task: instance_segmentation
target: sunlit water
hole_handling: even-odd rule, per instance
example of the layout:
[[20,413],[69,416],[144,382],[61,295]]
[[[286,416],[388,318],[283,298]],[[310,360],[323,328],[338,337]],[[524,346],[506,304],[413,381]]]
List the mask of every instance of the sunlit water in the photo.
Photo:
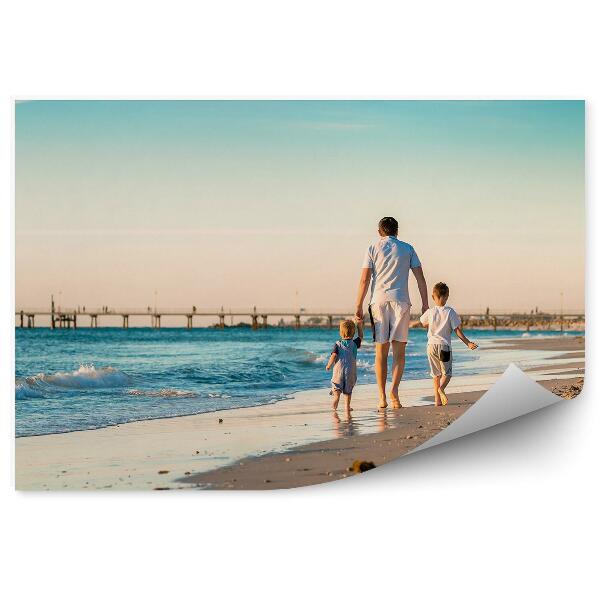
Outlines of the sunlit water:
[[[324,367],[337,335],[336,330],[272,328],[254,331],[245,328],[211,329],[124,329],[111,328],[64,330],[36,329],[16,329],[16,435],[23,436],[87,429],[144,419],[200,413],[230,408],[272,403],[289,396],[296,391],[328,387],[330,378]],[[454,344],[454,373],[458,375],[502,371],[508,365],[493,361],[493,352],[487,353],[483,361],[479,352],[470,352],[457,340]],[[410,332],[405,373],[405,379],[427,378],[426,330],[418,329]],[[358,355],[359,383],[374,383],[374,345],[367,340],[371,330],[366,330],[367,339]],[[522,338],[522,331],[469,330],[468,336],[482,343],[496,338]],[[558,332],[543,332],[543,336],[562,335]],[[498,360],[507,361],[503,352]]]

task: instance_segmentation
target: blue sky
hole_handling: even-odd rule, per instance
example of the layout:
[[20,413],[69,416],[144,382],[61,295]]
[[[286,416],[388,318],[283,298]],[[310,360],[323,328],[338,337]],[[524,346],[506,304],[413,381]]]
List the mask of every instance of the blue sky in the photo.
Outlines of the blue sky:
[[38,305],[59,287],[66,302],[73,304],[145,305],[156,287],[164,304],[292,306],[296,301],[308,306],[352,306],[363,250],[374,236],[378,217],[390,214],[400,219],[400,236],[416,246],[430,280],[448,279],[455,303],[474,309],[488,305],[500,308],[557,307],[563,291],[565,306],[583,307],[584,195],[584,102],[573,101],[33,101],[16,105],[17,304]]

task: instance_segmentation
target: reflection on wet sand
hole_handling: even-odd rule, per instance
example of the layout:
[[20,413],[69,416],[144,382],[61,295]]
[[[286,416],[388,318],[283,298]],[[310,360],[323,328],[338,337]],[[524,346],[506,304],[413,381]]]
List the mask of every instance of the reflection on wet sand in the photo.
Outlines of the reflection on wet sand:
[[387,409],[379,409],[378,414],[378,431],[381,432],[385,431],[389,426],[388,420]]
[[354,421],[352,417],[352,413],[348,412],[345,413],[345,417],[343,421],[335,410],[333,413],[334,431],[337,437],[341,438],[346,437],[350,437],[359,433],[358,429],[355,425]]

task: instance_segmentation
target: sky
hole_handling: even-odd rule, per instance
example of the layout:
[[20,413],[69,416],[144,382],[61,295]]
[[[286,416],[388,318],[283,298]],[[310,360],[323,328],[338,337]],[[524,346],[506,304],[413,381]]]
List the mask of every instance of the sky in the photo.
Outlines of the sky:
[[[415,246],[430,287],[440,279],[450,285],[451,303],[463,312],[543,309],[580,311],[584,308],[585,188],[585,104],[580,101],[18,101],[15,108],[16,307],[47,307],[51,293],[65,306],[144,307],[155,303],[164,308],[246,308],[347,310],[353,308],[362,261],[367,245],[377,238],[377,222],[383,216],[395,216],[400,224],[399,237]],[[413,279],[410,286],[413,305],[421,305]]]

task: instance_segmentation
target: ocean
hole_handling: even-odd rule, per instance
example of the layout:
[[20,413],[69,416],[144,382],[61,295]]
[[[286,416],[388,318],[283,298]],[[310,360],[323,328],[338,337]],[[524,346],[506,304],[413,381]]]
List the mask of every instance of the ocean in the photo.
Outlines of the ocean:
[[[271,328],[254,331],[247,328],[198,328],[194,329],[168,328],[157,330],[146,328],[51,329],[46,328],[16,330],[16,387],[15,394],[16,436],[24,436],[92,429],[139,420],[195,414],[231,408],[268,404],[291,396],[296,391],[324,388],[323,402],[329,402],[327,391],[331,375],[325,371],[325,365],[337,335],[336,329],[308,329]],[[494,352],[470,351],[457,339],[453,345],[455,375],[503,371],[506,367],[506,353],[498,353],[498,360],[494,360]],[[428,378],[425,329],[410,330],[404,379]],[[374,345],[369,341],[370,330],[366,329],[366,341],[358,354],[359,383],[374,383]],[[540,332],[469,330],[466,335],[484,346],[495,339],[516,338],[531,335],[564,335],[559,332]]]

